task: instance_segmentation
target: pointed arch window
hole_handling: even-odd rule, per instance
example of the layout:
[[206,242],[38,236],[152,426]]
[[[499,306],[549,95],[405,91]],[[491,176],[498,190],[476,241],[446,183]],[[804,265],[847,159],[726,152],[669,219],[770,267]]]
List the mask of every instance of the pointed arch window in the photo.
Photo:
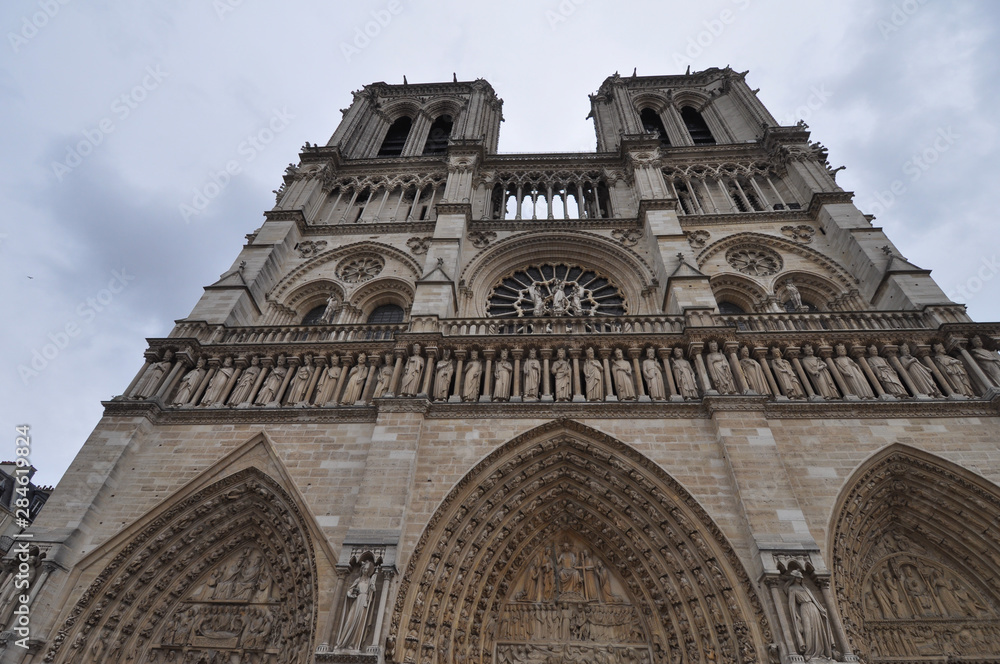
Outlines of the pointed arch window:
[[641,110],[640,117],[645,134],[659,134],[660,141],[661,145],[670,146],[669,138],[659,114],[653,108],[646,108]]
[[441,115],[431,125],[423,151],[423,156],[436,155],[442,155],[446,154],[449,141],[453,126],[453,118],[449,115]]
[[367,324],[393,324],[403,322],[404,318],[404,312],[403,308],[395,304],[386,304],[375,308],[368,317]]
[[713,145],[717,142],[712,135],[708,126],[701,114],[695,109],[689,106],[684,106],[681,111],[681,116],[690,135],[692,140],[695,145]]
[[379,157],[395,157],[401,155],[412,125],[412,119],[407,116],[403,116],[394,121],[388,130],[378,154]]

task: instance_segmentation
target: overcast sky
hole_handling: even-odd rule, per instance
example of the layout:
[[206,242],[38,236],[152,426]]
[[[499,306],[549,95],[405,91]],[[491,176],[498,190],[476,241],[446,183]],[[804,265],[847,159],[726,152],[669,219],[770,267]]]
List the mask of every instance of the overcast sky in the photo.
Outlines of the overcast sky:
[[[0,366],[0,458],[14,457],[15,424],[31,425],[36,482],[56,483],[101,416],[100,401],[122,392],[142,363],[146,337],[166,337],[175,320],[188,315],[205,287],[231,266],[247,234],[259,226],[285,166],[305,142],[326,143],[355,91],[370,82],[430,82],[486,78],[505,101],[501,152],[594,151],[588,98],[610,74],[675,74],[718,66],[750,71],[747,81],[781,123],[805,119],[835,166],[847,165],[837,179],[914,264],[931,269],[938,283],[981,321],[1000,320],[997,212],[1000,3],[934,0],[722,0],[693,2],[568,0],[495,2],[407,0],[350,2],[235,0],[5,0],[0,9],[0,102],[4,124],[0,154],[0,274],[3,280],[3,354]],[[196,215],[181,213],[233,159],[241,171]],[[273,122],[277,130],[268,144],[247,141]]]

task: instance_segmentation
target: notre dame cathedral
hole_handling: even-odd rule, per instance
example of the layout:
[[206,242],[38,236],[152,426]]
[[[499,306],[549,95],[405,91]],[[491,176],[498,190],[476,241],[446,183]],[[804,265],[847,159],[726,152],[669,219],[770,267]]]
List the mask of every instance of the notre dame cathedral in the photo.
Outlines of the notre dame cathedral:
[[358,91],[329,142],[305,147],[235,261],[165,338],[150,339],[144,365],[114,400],[31,529],[37,549],[27,562],[10,559],[0,594],[4,664],[302,664],[316,662],[387,664],[786,664],[794,662],[1000,662],[1000,324],[976,324],[853,203],[804,124],[780,127],[739,73],[727,68],[676,76],[608,77],[590,99],[597,144],[593,153],[499,154],[502,102],[487,81],[370,86]]

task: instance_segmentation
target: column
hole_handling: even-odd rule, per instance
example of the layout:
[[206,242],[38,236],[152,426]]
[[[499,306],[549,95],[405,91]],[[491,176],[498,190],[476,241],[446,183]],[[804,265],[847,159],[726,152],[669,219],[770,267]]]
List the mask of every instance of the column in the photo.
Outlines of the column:
[[467,354],[465,350],[457,350],[454,352],[457,362],[455,380],[455,386],[454,391],[448,399],[449,402],[462,402],[464,370],[464,360]]
[[614,385],[610,370],[609,358],[612,351],[608,348],[600,348],[598,352],[603,364],[604,372],[605,394],[605,401],[619,401],[614,392]]
[[894,396],[886,394],[880,382],[876,377],[870,367],[865,357],[865,347],[858,345],[853,345],[850,350],[850,354],[861,368],[875,392],[877,398],[881,400],[895,400]]
[[682,398],[676,386],[669,359],[671,352],[670,348],[660,347],[657,352],[663,367],[664,373],[664,377],[669,394],[669,401],[683,401],[683,396]]
[[521,402],[522,400],[520,392],[521,374],[521,359],[524,353],[523,349],[515,348],[510,352],[514,359],[513,382],[512,392],[510,402]]
[[479,398],[479,402],[489,402],[492,400],[493,378],[492,372],[493,366],[493,361],[496,351],[492,349],[483,350],[485,361],[485,380],[482,392]]
[[738,342],[725,342],[724,349],[729,361],[739,394],[746,394],[750,391],[740,363],[737,354],[739,347]]
[[[917,347],[914,351],[914,355],[918,357],[932,372],[939,385],[944,396],[948,398],[956,398],[953,396],[954,392],[950,383],[940,371],[938,365],[934,362],[930,356],[930,348],[925,345]],[[961,399],[961,394],[957,396]]]
[[836,364],[832,359],[832,353],[833,349],[829,346],[825,345],[817,349],[819,357],[825,362],[841,393],[846,400],[856,400],[860,398],[858,395],[854,395],[847,387],[839,370]]
[[689,357],[693,358],[694,364],[698,379],[701,384],[702,393],[706,396],[713,395],[717,395],[718,391],[714,389],[710,381],[702,353],[704,345],[700,342],[694,342],[689,345]]
[[438,349],[435,347],[430,347],[426,349],[426,356],[424,370],[424,375],[422,378],[420,393],[416,396],[422,396],[429,398],[431,391],[431,384],[435,374],[436,354]]
[[761,367],[769,387],[776,399],[782,400],[788,398],[783,396],[777,385],[767,359],[767,348],[761,347],[755,347],[753,350],[753,355]]
[[790,360],[795,370],[806,393],[807,399],[814,400],[817,398],[810,382],[799,360],[799,354],[800,352],[798,348],[787,348],[784,356]]
[[581,378],[579,362],[581,351],[579,348],[570,348],[569,353],[572,363],[572,368],[573,378],[572,385],[573,393],[572,402],[585,402],[585,397],[582,393],[581,384]]
[[386,397],[395,397],[395,392],[398,388],[403,362],[403,358],[405,354],[405,348],[394,348],[395,362],[388,392],[386,393]]
[[916,388],[907,372],[898,359],[898,347],[894,345],[887,345],[882,348],[883,355],[887,357],[890,364],[895,370],[900,379],[912,395],[918,399],[922,398],[927,399],[931,395],[922,395]]
[[544,348],[539,351],[542,357],[542,393],[540,401],[551,402],[553,398],[551,391],[550,361],[552,356],[552,349],[548,348]]
[[377,370],[379,359],[377,353],[373,353],[368,359],[368,373],[364,387],[359,400],[367,404],[371,402],[371,396],[374,391],[378,371]]
[[[345,383],[350,372],[350,368],[353,363],[353,358],[349,353],[340,358],[340,365],[342,370],[332,393],[329,397],[327,403],[332,406],[340,404],[340,397],[343,392]],[[291,375],[291,369],[288,374]]]
[[639,360],[642,350],[641,348],[629,347],[628,354],[632,361],[633,367],[633,372],[637,401],[650,401],[645,389]]

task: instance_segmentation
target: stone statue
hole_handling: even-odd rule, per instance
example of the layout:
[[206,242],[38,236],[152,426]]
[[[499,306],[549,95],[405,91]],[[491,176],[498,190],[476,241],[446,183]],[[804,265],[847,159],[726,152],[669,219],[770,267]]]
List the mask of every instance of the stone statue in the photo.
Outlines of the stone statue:
[[892,367],[887,360],[879,356],[877,347],[873,345],[868,348],[868,364],[872,371],[880,382],[886,393],[899,398],[907,398],[909,395],[905,387],[902,383],[896,371]]
[[578,283],[573,288],[571,294],[570,311],[570,315],[575,316],[583,316],[585,313],[583,305],[583,300],[586,294],[583,286]]
[[860,366],[851,358],[847,354],[846,346],[843,344],[836,345],[836,356],[833,360],[840,372],[844,381],[847,390],[853,394],[863,399],[871,399],[875,398],[874,393]]
[[805,391],[793,367],[789,361],[784,359],[779,348],[775,347],[772,350],[772,358],[771,365],[777,382],[783,391],[785,396],[790,399],[796,399],[805,398]]
[[647,391],[651,400],[666,400],[666,392],[662,370],[655,357],[655,350],[651,347],[646,349],[646,359],[643,360],[642,367],[642,373],[645,380]]
[[935,382],[932,371],[915,357],[910,354],[910,350],[907,344],[900,345],[900,354],[899,361],[904,369],[910,377],[919,395],[923,395],[935,397],[939,397],[943,396]]
[[683,351],[679,346],[673,350],[673,356],[672,361],[675,380],[680,396],[685,399],[698,399],[699,395],[695,376],[693,368],[690,362],[683,357]]
[[790,278],[783,283],[790,300],[794,306],[796,311],[800,310],[804,306],[801,294]]
[[277,359],[276,364],[268,375],[255,400],[255,404],[260,405],[265,405],[273,401],[281,387],[288,372],[287,362],[285,357],[282,353]]
[[586,396],[588,401],[602,401],[604,397],[603,374],[603,366],[600,360],[595,359],[594,348],[586,348],[586,357],[583,367],[583,372],[585,380]]
[[788,588],[788,608],[791,616],[796,647],[800,655],[807,661],[816,658],[833,659],[833,636],[826,609],[820,604],[810,590],[803,585],[803,574],[797,569],[790,572],[792,580]]
[[840,394],[829,371],[827,364],[819,358],[815,356],[813,348],[810,344],[805,344],[802,349],[804,356],[801,361],[802,367],[811,378],[816,392],[822,397],[826,399],[840,399]]
[[447,401],[449,396],[451,383],[454,375],[455,369],[454,361],[451,358],[451,350],[446,348],[442,352],[442,358],[435,363],[435,377],[432,398],[435,401]]
[[628,360],[624,359],[622,350],[619,348],[614,351],[614,359],[611,364],[611,370],[615,386],[615,390],[619,400],[635,400],[636,397],[632,365]]
[[508,358],[508,350],[503,348],[500,352],[500,357],[495,366],[495,381],[493,395],[494,400],[501,401],[505,401],[509,400],[511,392],[511,383],[513,372],[513,368]]
[[233,364],[233,360],[231,356],[227,356],[212,378],[201,402],[202,406],[219,406],[223,405],[221,401],[223,394],[225,388],[235,372]]
[[524,393],[524,399],[538,399],[541,373],[541,366],[535,349],[530,349],[528,359],[526,359],[522,368]]
[[205,367],[206,361],[204,357],[201,357],[197,360],[195,368],[187,372],[182,379],[173,400],[173,406],[182,406],[188,403],[203,379],[206,373]]
[[365,629],[372,610],[378,571],[370,560],[366,560],[361,565],[358,577],[350,585],[346,593],[344,615],[335,646],[336,650],[356,652],[361,650],[365,635]]
[[553,363],[551,367],[551,372],[554,376],[555,388],[555,401],[569,401],[572,397],[572,367],[570,363],[566,358],[566,352],[564,348],[559,348],[557,351],[557,358]]
[[474,402],[478,400],[480,393],[480,388],[483,369],[483,364],[479,359],[477,350],[471,350],[468,363],[466,364],[463,384],[462,397],[464,401]]
[[145,398],[153,396],[160,381],[165,374],[169,371],[173,364],[174,352],[168,349],[164,353],[162,360],[150,365],[134,390],[135,398]]
[[355,403],[363,398],[363,392],[367,377],[370,369],[367,365],[367,355],[363,352],[358,355],[357,362],[352,368],[346,381],[346,386],[340,402],[344,405],[350,405]]
[[528,288],[528,295],[531,299],[533,308],[532,315],[534,317],[540,317],[546,314],[546,308],[544,301],[544,299],[537,284],[533,282]]
[[260,373],[260,364],[258,356],[252,356],[250,365],[241,374],[228,400],[229,405],[238,405],[246,402],[249,398],[256,380]]
[[303,364],[296,370],[294,375],[290,382],[286,402],[287,405],[306,406],[308,397],[307,393],[309,386],[312,373],[312,355],[307,355]]
[[339,366],[339,357],[335,353],[330,359],[330,363],[323,372],[320,381],[319,391],[314,399],[314,403],[318,405],[335,405],[335,397],[334,392],[342,374],[343,368]]
[[379,369],[375,388],[373,394],[373,398],[380,398],[385,396],[388,392],[393,372],[392,353],[385,353],[382,365]]
[[939,343],[932,346],[935,353],[935,359],[944,371],[955,392],[957,392],[967,397],[975,397],[971,382],[963,362],[962,361],[947,354],[943,345]]
[[718,343],[714,341],[710,341],[708,345],[709,352],[706,356],[706,361],[709,374],[713,384],[718,392],[725,395],[737,394],[738,391],[734,379],[728,360],[723,353],[719,351]]
[[563,542],[561,549],[557,557],[557,573],[560,590],[559,599],[585,599],[584,579],[578,562],[578,557],[570,542]]
[[406,397],[414,396],[420,392],[420,382],[425,364],[425,360],[421,355],[421,350],[419,344],[413,344],[413,350],[404,368],[400,389],[400,395]]
[[331,294],[326,301],[326,306],[318,321],[319,323],[332,324],[336,317],[339,305],[339,300],[335,294]]
[[984,372],[993,382],[995,386],[1000,386],[1000,356],[995,352],[985,349],[980,336],[974,336],[971,340],[972,348],[969,352],[972,357],[976,360]]
[[565,292],[565,282],[558,278],[554,280],[552,287],[552,313],[555,317],[569,314],[570,301]]
[[750,357],[750,350],[747,346],[743,346],[740,351],[740,364],[747,382],[748,392],[763,395],[770,395],[771,392],[762,368],[756,360]]

